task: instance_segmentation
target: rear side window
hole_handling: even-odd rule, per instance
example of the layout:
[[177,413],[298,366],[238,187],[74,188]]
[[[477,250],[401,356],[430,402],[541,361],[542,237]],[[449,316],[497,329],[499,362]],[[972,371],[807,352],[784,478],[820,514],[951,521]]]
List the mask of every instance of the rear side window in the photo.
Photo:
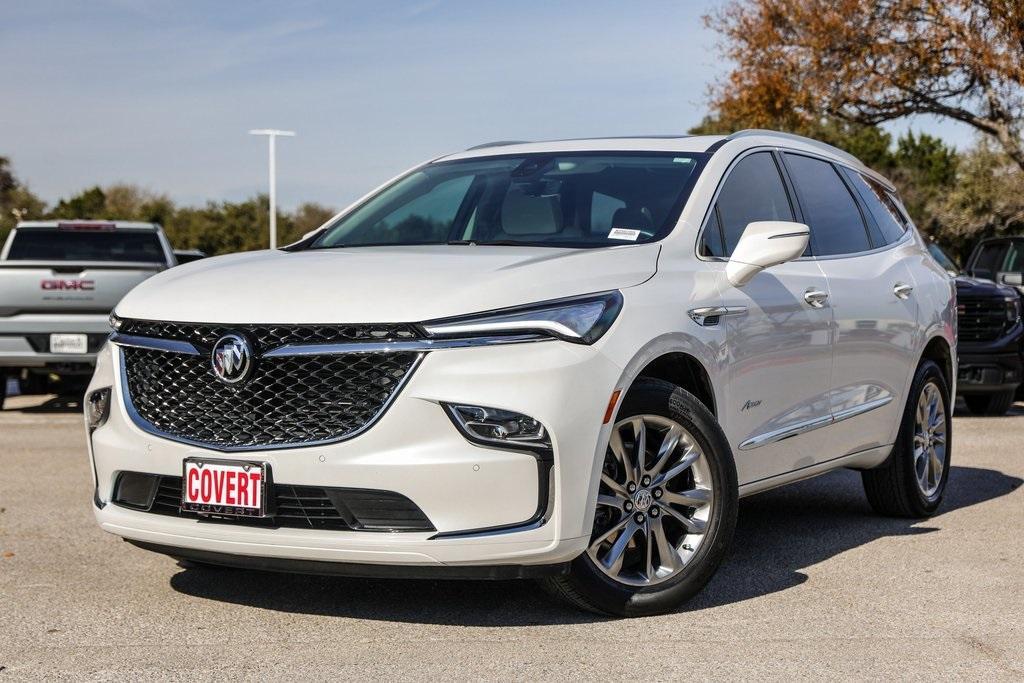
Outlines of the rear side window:
[[1013,242],[1010,245],[1003,269],[1005,272],[1024,272],[1024,246],[1019,242]]
[[100,231],[53,229],[22,229],[15,232],[7,260],[29,260],[79,262],[84,261],[166,263],[166,256],[157,234],[151,231],[131,231],[123,230]]
[[786,162],[799,195],[806,220],[810,226],[815,254],[821,256],[852,254],[869,250],[871,247],[863,218],[853,197],[834,166],[830,163],[801,155],[786,153]]
[[[750,222],[770,220],[794,221],[793,209],[776,162],[770,152],[757,152],[741,159],[730,172],[723,185],[715,207],[705,229],[701,247],[702,253],[709,256],[729,256],[736,246],[745,228]],[[713,234],[717,228],[720,234]]]
[[896,242],[905,234],[907,227],[902,214],[892,198],[883,186],[876,181],[848,168],[844,168],[843,171],[860,196],[870,216],[869,227],[872,237],[873,246],[878,247]]

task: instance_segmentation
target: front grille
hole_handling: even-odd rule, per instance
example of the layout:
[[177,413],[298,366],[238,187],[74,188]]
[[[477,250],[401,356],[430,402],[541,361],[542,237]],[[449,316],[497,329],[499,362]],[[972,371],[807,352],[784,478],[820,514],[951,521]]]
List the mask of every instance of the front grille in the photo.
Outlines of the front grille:
[[352,342],[375,342],[397,340],[411,340],[423,337],[415,326],[407,324],[290,325],[239,325],[197,324],[129,319],[123,319],[118,330],[120,334],[190,342],[201,351],[209,351],[220,337],[230,332],[243,334],[253,343],[257,352],[261,353],[286,345],[343,343]]
[[[434,527],[419,507],[406,497],[396,492],[377,490],[320,487],[274,484],[272,488],[272,498],[268,501],[270,516],[262,518],[212,516],[181,510],[182,478],[177,476],[157,475],[124,471],[119,477],[115,492],[115,503],[156,514],[250,526],[298,528],[330,530],[383,531],[434,531]],[[126,494],[123,500],[120,493],[129,489],[144,490],[150,487],[156,492],[142,496],[146,500],[132,499]]]
[[977,341],[993,341],[999,338],[1005,331],[1007,322],[1005,306],[1001,300],[997,301],[992,299],[974,299],[959,297],[958,302],[958,337],[960,341],[972,342]]
[[225,385],[214,376],[209,355],[192,355],[137,348],[123,348],[128,394],[136,413],[154,429],[165,435],[221,449],[240,449],[256,447],[282,447],[344,439],[366,428],[383,410],[413,368],[418,354],[407,352],[268,357],[258,359],[252,377],[239,385]]

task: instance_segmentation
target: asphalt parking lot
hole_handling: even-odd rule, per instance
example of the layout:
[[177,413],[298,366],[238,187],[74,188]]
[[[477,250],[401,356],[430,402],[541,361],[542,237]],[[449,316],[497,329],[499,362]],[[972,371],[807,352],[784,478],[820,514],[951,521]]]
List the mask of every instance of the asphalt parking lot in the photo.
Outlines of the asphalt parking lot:
[[791,679],[795,678],[1024,679],[1024,404],[1004,418],[956,417],[951,485],[940,516],[921,522],[878,518],[869,511],[856,472],[839,472],[743,501],[733,554],[703,594],[684,611],[668,616],[620,621],[572,611],[543,597],[529,582],[418,582],[306,577],[225,570],[181,569],[173,560],[134,548],[97,529],[90,510],[90,484],[80,413],[56,400],[13,398],[0,420],[0,680],[56,678],[221,680],[226,678],[515,679]]

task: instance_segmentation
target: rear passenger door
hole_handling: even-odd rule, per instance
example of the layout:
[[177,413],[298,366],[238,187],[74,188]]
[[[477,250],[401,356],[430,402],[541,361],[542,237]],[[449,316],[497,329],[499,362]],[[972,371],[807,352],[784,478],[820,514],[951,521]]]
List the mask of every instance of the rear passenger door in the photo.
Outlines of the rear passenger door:
[[[830,420],[828,396],[832,355],[830,339],[831,308],[808,303],[807,292],[825,292],[827,284],[816,260],[805,258],[766,269],[741,288],[733,287],[722,277],[722,304],[738,314],[725,316],[711,324],[725,325],[729,372],[721,418],[735,455],[740,484],[748,484],[810,465],[826,446],[827,430],[819,429]],[[755,151],[737,160],[725,178],[702,232],[701,251],[706,259],[728,258],[749,222],[763,220],[798,220],[794,200],[781,172],[776,154],[770,151]]]
[[813,253],[828,281],[829,298],[834,320],[834,355],[831,373],[830,407],[835,423],[827,429],[832,442],[816,456],[820,461],[892,443],[903,407],[905,388],[917,359],[919,326],[912,271],[909,262],[918,253],[912,241],[904,238],[908,228],[888,192],[879,182],[853,170],[814,156],[788,152],[782,155],[798,196],[806,223],[810,226]]

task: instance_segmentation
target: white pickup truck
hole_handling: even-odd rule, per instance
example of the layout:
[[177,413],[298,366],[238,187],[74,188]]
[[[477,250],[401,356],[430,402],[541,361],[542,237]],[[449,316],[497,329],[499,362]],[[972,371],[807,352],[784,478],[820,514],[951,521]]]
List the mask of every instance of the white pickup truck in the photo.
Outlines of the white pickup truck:
[[176,264],[175,256],[160,226],[152,223],[73,220],[20,222],[10,234],[0,253],[0,408],[13,378],[23,393],[73,393],[83,390],[94,368],[96,354],[111,332],[108,317],[115,304],[138,283],[160,271]]

